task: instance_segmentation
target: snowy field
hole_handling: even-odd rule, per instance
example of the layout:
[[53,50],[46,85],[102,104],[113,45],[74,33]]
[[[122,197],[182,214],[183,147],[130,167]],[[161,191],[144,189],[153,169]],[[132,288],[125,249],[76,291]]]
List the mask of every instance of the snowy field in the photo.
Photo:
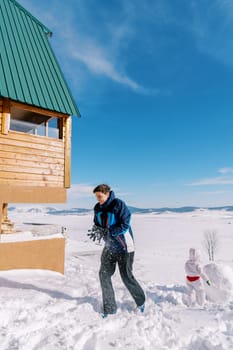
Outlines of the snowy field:
[[[146,292],[146,308],[144,314],[139,314],[128,292],[123,285],[117,271],[113,278],[118,306],[118,313],[105,319],[100,318],[101,302],[101,292],[98,277],[100,255],[103,247],[88,240],[86,234],[92,223],[92,215],[61,216],[49,215],[44,213],[10,212],[10,219],[16,223],[16,227],[27,231],[32,223],[55,224],[59,231],[62,225],[67,228],[65,275],[43,270],[0,271],[0,350],[104,350],[113,349],[136,350],[160,350],[164,349],[179,350],[226,350],[233,349],[233,279],[232,275],[233,261],[233,212],[199,210],[191,213],[134,214],[132,218],[132,227],[135,235],[136,249],[134,268],[134,273]],[[201,249],[203,265],[209,264],[207,254],[203,247],[204,234],[205,230],[217,230],[219,247],[215,257],[216,264],[226,271],[221,287],[226,289],[227,295],[217,302],[207,301],[205,308],[196,307],[188,308],[183,302],[187,292],[185,284],[184,266],[190,246]]]

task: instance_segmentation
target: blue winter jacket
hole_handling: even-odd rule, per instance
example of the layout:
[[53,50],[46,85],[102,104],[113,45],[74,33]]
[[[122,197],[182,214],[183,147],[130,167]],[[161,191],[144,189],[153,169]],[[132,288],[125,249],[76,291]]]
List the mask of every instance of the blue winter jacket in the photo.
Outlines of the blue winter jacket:
[[117,253],[126,253],[134,251],[134,242],[132,230],[130,226],[130,222],[131,214],[128,208],[125,203],[121,200],[115,197],[114,191],[110,191],[110,195],[106,202],[102,205],[99,203],[96,204],[94,208],[94,223],[98,226],[108,228],[107,234],[104,238],[105,242],[105,246],[107,249]]

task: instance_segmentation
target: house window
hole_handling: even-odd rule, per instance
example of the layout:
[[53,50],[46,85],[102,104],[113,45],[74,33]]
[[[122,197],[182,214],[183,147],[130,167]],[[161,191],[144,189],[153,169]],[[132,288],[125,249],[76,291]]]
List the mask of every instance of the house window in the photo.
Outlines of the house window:
[[11,110],[10,126],[10,130],[34,135],[43,136],[54,138],[58,139],[62,137],[60,129],[60,118],[56,117],[52,117],[27,110],[20,109],[16,107],[12,107]]

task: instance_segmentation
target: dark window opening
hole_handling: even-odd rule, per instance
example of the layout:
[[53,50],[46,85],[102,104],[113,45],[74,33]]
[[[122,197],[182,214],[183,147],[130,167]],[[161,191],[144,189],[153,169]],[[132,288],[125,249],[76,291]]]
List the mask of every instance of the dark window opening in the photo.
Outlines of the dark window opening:
[[31,134],[33,135],[44,136],[57,139],[62,138],[62,133],[60,129],[61,124],[59,119],[61,118],[48,116],[34,112],[17,108],[16,107],[11,108],[10,129],[11,130],[19,132]]

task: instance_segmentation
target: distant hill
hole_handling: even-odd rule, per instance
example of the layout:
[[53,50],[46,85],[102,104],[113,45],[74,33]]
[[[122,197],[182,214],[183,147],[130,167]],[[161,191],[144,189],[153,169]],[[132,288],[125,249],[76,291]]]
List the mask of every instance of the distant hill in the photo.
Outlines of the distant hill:
[[141,208],[129,207],[130,211],[133,213],[150,213],[154,212],[158,213],[171,212],[182,213],[187,212],[191,212],[197,209],[201,209],[197,207],[191,207],[186,206],[188,207],[172,208],[167,207],[159,208],[144,208],[146,209]]
[[78,208],[74,208],[60,209],[53,207],[39,206],[35,205],[35,207],[30,207],[24,206],[26,207],[15,206],[9,207],[8,210],[12,212],[25,213],[32,213],[30,214],[37,213],[54,215],[76,215],[92,213],[93,211],[92,209]]
[[[83,215],[93,213],[93,209],[79,208],[70,208],[60,209],[52,207],[41,206],[37,206],[31,207],[25,207],[15,206],[9,207],[9,211],[21,213],[28,213],[30,214],[37,213],[53,215]],[[160,214],[166,212],[182,213],[193,212],[196,210],[218,210],[233,211],[233,206],[208,207],[203,207],[187,206],[176,208],[165,207],[161,208],[140,208],[128,206],[132,214],[142,214],[153,213]]]

